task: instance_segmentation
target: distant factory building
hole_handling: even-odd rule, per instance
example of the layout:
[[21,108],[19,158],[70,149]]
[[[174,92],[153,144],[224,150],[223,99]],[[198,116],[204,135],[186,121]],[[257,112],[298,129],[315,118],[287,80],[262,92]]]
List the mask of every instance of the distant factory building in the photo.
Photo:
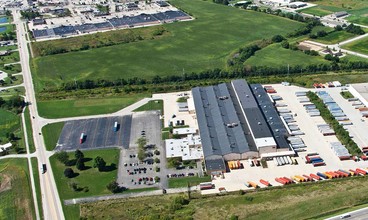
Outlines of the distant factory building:
[[336,18],[344,17],[345,16],[350,15],[345,11],[341,11],[339,12],[335,12],[334,15]]

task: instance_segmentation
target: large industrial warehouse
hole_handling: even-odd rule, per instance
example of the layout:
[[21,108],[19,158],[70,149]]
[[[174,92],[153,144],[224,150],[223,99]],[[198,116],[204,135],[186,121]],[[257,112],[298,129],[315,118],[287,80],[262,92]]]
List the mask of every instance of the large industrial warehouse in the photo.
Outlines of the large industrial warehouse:
[[245,80],[234,80],[229,83],[225,83],[214,86],[193,88],[192,92],[195,108],[201,139],[205,162],[208,173],[215,174],[226,172],[226,168],[225,161],[248,159],[257,157],[271,155],[279,151],[289,151],[289,146],[286,140],[288,133],[285,127],[277,113],[268,95],[261,85],[254,85],[250,86]]

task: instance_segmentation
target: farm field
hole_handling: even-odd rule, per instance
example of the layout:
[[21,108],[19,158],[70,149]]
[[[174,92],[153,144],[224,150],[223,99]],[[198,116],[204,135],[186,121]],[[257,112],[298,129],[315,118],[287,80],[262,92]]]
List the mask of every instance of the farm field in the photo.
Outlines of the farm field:
[[361,39],[342,46],[342,48],[350,50],[355,52],[362,53],[368,55],[368,37]]
[[[194,219],[230,219],[231,216],[236,216],[240,219],[321,219],[328,215],[341,212],[346,209],[350,209],[367,201],[366,195],[361,192],[368,188],[367,181],[367,177],[357,178],[341,179],[311,184],[299,184],[291,186],[254,192],[249,192],[242,195],[239,193],[233,193],[229,195],[219,196],[202,197],[196,194],[193,195],[194,199],[190,200],[189,203],[175,208],[171,206],[179,195],[172,195],[124,199],[111,201],[104,201],[80,205],[82,218],[88,218],[128,219],[163,219],[166,217],[170,217],[174,219],[185,219],[190,216]],[[186,198],[186,194],[180,195]]]
[[302,66],[306,64],[313,64],[328,63],[320,56],[310,56],[305,54],[301,51],[295,51],[288,49],[282,48],[280,44],[273,44],[256,52],[254,56],[250,57],[249,59],[245,61],[245,65],[256,66],[266,66],[279,67],[283,66],[287,67],[288,65],[293,66],[297,65]]
[[47,150],[51,151],[54,150],[55,147],[59,138],[61,132],[64,125],[64,122],[60,122],[56,123],[48,124],[42,128],[43,138],[44,136],[44,142]]
[[[86,169],[81,171],[74,166],[67,166],[58,161],[55,156],[50,157],[50,161],[53,171],[55,180],[59,193],[61,200],[68,199],[92,196],[93,195],[97,195],[112,194],[106,187],[111,181],[115,180],[117,173],[117,168],[119,157],[119,149],[104,149],[102,150],[95,150],[83,151]],[[111,170],[99,172],[97,168],[93,168],[94,158],[98,156],[102,157],[106,163],[106,166],[110,168],[111,166]],[[72,168],[78,175],[72,178],[68,178],[64,176],[64,170],[69,167]],[[81,190],[74,191],[70,186],[71,183],[76,183]],[[74,152],[68,153],[70,161],[71,160],[75,159]]]
[[78,99],[56,100],[42,100],[37,102],[39,114],[44,117],[49,118],[56,118],[71,117],[87,115],[94,115],[106,113],[112,113],[128,106],[149,95],[143,94],[128,95],[120,97],[91,98]]
[[[110,80],[122,78],[128,79],[137,76],[141,78],[151,78],[155,76],[179,75],[185,72],[197,72],[218,67],[225,67],[227,56],[233,51],[240,47],[261,39],[270,38],[276,34],[286,34],[304,25],[304,24],[285,18],[223,6],[209,1],[196,0],[192,1],[186,0],[173,0],[172,3],[195,17],[195,21],[179,22],[163,25],[170,35],[156,40],[143,41],[83,51],[36,58],[32,60],[32,65],[37,91],[41,91],[42,88],[56,86],[66,81],[90,79],[105,79]],[[76,66],[75,60],[79,60]],[[250,31],[255,29],[259,31]]]
[[34,204],[33,205],[32,193],[30,188],[29,173],[28,167],[26,159],[2,159],[0,165],[0,179],[1,183],[0,192],[0,219],[21,219],[19,220],[35,219]]
[[320,37],[316,39],[311,39],[311,40],[322,43],[327,44],[335,44],[349,39],[357,36],[357,35],[344,31],[334,31],[329,33],[327,33],[329,34],[323,37]]

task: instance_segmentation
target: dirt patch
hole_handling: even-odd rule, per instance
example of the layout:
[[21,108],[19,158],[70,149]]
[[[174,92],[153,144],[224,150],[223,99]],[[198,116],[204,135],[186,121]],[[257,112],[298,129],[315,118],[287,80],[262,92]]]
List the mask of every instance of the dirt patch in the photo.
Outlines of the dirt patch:
[[308,50],[311,50],[320,51],[324,49],[323,47],[319,46],[306,42],[301,42],[300,44],[299,42],[299,47],[308,48],[310,49]]
[[11,189],[11,177],[8,175],[4,174],[0,174],[0,193]]
[[362,17],[368,17],[368,14],[363,14]]

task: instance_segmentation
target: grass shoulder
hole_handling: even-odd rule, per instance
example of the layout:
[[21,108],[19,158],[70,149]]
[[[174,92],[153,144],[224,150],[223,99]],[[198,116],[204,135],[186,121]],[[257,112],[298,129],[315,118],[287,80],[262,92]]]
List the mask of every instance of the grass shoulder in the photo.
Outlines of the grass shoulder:
[[135,112],[143,111],[160,110],[161,112],[162,115],[163,113],[163,100],[152,100],[150,101],[144,105],[143,105],[138,108],[133,111]]
[[39,170],[38,162],[37,158],[33,157],[35,158],[31,158],[32,168],[35,185],[36,197],[37,197],[38,209],[39,214],[41,219],[45,219],[43,217],[42,200],[41,188],[40,187]]
[[168,178],[169,188],[179,188],[188,187],[188,184],[192,186],[194,185],[198,185],[199,183],[206,182],[210,182],[212,177],[208,176],[201,177],[195,176],[191,177],[187,177],[173,178]]
[[48,124],[42,128],[42,134],[44,139],[45,145],[47,150],[51,151],[55,148],[59,138],[61,132],[65,122],[60,122],[56,123]]

